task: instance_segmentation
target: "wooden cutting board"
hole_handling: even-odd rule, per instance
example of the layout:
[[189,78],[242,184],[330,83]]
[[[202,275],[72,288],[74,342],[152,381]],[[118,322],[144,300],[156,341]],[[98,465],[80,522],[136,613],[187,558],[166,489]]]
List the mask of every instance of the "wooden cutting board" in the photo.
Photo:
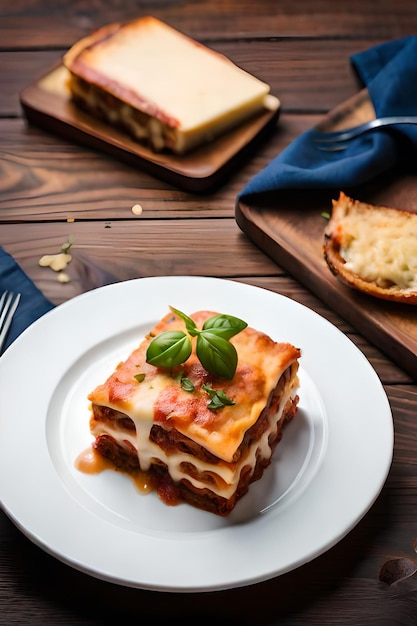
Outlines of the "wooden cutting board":
[[72,103],[67,85],[68,72],[62,64],[58,65],[24,89],[20,95],[20,102],[28,121],[65,137],[94,149],[99,149],[135,167],[139,168],[180,188],[197,193],[205,193],[214,189],[236,170],[241,162],[247,157],[248,152],[253,150],[266,138],[277,123],[280,110],[280,101],[272,96],[268,101],[269,108],[218,138],[186,155],[180,156],[165,152],[157,153],[129,137],[127,134],[97,119],[82,111]]
[[[271,194],[256,200],[256,204],[237,201],[235,213],[237,223],[243,232],[260,248],[329,306],[402,368],[417,381],[417,306],[393,303],[377,299],[342,285],[331,273],[323,257],[323,235],[327,219],[322,216],[323,212],[331,213],[331,199],[337,197],[340,190],[312,191],[289,190]],[[365,186],[342,190],[348,195],[361,201],[411,210],[417,213],[417,172],[393,171]],[[329,131],[356,125],[375,116],[366,89],[329,114],[318,127]]]

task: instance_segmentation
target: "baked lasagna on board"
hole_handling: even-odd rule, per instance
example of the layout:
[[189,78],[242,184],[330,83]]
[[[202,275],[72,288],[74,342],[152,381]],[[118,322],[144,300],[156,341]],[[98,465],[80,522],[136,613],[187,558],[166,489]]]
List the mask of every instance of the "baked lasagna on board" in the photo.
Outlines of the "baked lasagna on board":
[[118,23],[106,25],[78,42],[64,55],[63,62],[69,73],[68,87],[75,103],[93,115],[127,131],[132,137],[156,151],[168,150],[180,155],[214,139],[259,113],[279,108],[279,100],[272,96],[268,85],[237,66],[225,56],[207,47],[151,16],[145,16],[127,23]]
[[[284,424],[293,418],[297,411],[298,361],[300,350],[287,343],[277,343],[265,334],[248,326],[226,341],[234,346],[237,357],[237,364],[232,378],[212,374],[201,364],[195,337],[189,338],[191,354],[183,363],[170,367],[154,366],[149,361],[149,347],[152,341],[163,333],[187,330],[184,321],[173,308],[152,330],[126,360],[120,364],[104,383],[99,385],[88,396],[91,403],[91,432],[94,437],[93,448],[95,454],[110,460],[114,468],[134,476],[144,473],[152,487],[164,502],[172,505],[184,502],[222,516],[228,515],[238,501],[248,490],[250,483],[261,478],[264,470],[270,463],[273,450],[280,440]],[[200,330],[219,314],[200,310],[189,317]]]

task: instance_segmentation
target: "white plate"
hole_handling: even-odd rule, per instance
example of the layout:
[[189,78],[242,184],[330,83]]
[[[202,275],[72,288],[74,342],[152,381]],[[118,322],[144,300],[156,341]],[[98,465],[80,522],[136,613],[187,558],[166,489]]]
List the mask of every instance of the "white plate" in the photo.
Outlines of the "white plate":
[[[389,405],[379,379],[362,353],[335,327],[308,308],[275,293],[236,282],[202,277],[164,277],[139,279],[104,287],[76,297],[43,316],[25,331],[0,358],[0,494],[3,510],[34,543],[64,562],[95,577],[123,585],[154,590],[187,592],[217,590],[252,584],[285,573],[317,557],[344,537],[359,521],[377,497],[385,481],[392,460],[393,426]],[[99,475],[84,475],[73,467],[76,456],[91,444],[87,393],[106,377],[168,310],[169,304],[189,313],[203,308],[235,315],[279,341],[288,341],[302,349],[299,415],[287,427],[269,468],[226,519],[187,506],[167,507],[152,493],[145,495],[138,493],[129,478],[109,470]]]

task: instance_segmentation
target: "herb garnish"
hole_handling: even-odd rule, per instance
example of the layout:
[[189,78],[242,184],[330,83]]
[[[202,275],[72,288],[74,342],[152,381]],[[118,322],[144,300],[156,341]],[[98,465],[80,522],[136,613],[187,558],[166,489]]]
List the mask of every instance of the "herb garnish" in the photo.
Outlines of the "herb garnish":
[[181,331],[167,331],[153,338],[148,347],[145,360],[150,364],[162,367],[172,368],[185,362],[191,354],[192,348],[191,337],[197,337],[196,346],[196,354],[204,368],[213,375],[223,377],[227,379],[232,379],[236,371],[238,358],[236,349],[229,340],[247,327],[247,323],[233,316],[222,314],[216,315],[206,320],[202,329],[198,329],[195,323],[190,317],[173,307],[169,308],[184,321],[188,335]]
[[192,381],[188,378],[183,376],[183,371],[180,371],[174,378],[175,381],[179,383],[181,387],[184,391],[191,392],[195,391],[195,387]]
[[61,253],[65,254],[69,254],[69,252],[74,242],[74,238],[71,234],[68,238],[67,242],[64,243],[61,248]]
[[180,382],[181,386],[182,389],[187,392],[193,392],[195,389],[195,387],[193,383],[189,378],[183,377],[182,377]]
[[210,397],[210,401],[207,406],[209,408],[213,410],[217,410],[225,406],[231,406],[236,403],[230,398],[227,395],[222,389],[214,389],[209,385],[203,383],[203,389],[207,392]]

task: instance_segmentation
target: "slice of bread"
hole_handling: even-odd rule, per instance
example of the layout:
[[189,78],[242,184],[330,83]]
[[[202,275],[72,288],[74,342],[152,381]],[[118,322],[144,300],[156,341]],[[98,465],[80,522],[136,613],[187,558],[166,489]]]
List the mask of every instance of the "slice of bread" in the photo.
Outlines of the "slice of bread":
[[378,298],[409,304],[417,304],[417,213],[403,210],[368,204],[347,197],[344,193],[340,193],[338,200],[334,200],[332,213],[325,230],[323,250],[325,259],[332,273],[344,284]]

